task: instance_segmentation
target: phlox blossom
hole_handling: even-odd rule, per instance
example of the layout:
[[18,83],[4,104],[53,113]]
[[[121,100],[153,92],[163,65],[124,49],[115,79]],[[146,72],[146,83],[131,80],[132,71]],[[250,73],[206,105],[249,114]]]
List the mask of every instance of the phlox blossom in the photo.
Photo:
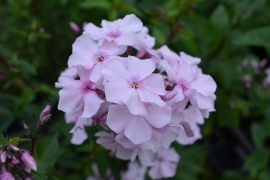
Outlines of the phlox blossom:
[[104,102],[98,95],[95,91],[95,83],[94,83],[89,80],[89,71],[88,71],[82,67],[77,67],[78,72],[79,74],[80,80],[74,80],[73,78],[67,77],[69,83],[66,83],[63,87],[59,92],[60,99],[59,100],[58,109],[59,109],[69,114],[73,114],[80,109],[77,108],[81,106],[83,110],[81,118],[88,118],[93,116],[97,112],[100,107],[101,103]]
[[161,148],[156,154],[156,161],[150,165],[149,176],[153,179],[157,179],[173,177],[174,176],[176,172],[177,164],[180,159],[179,155],[176,152],[173,148],[168,149],[164,148]]
[[101,72],[106,80],[108,81],[105,85],[105,95],[107,101],[119,104],[125,104],[128,108],[131,113],[135,115],[145,115],[147,114],[145,106],[145,103],[152,103],[162,107],[167,104],[163,101],[162,101],[159,95],[165,95],[166,93],[162,76],[157,74],[152,73],[155,69],[155,63],[151,59],[145,60],[141,60],[135,57],[130,56],[126,59],[127,63],[127,68],[124,64],[117,60],[112,60],[106,64]]
[[89,33],[92,39],[93,39],[100,42],[101,45],[105,40],[114,42],[117,46],[121,45],[130,46],[134,44],[136,40],[136,34],[142,31],[143,25],[140,19],[138,18],[133,14],[125,16],[123,19],[119,19],[112,22],[106,20],[102,20],[101,25],[102,27],[100,28],[91,23],[88,24],[85,28],[84,34]]
[[91,69],[90,73],[90,77],[89,77],[91,81],[96,82],[102,77],[100,73],[105,63],[109,61],[110,59],[114,58],[118,55],[122,54],[126,51],[126,47],[122,46],[118,46],[118,47],[112,42],[106,41],[101,45],[99,45],[91,38],[89,34],[84,34],[79,37],[76,40],[73,45],[73,52],[71,56],[69,57],[68,64],[69,67],[75,67],[80,65],[87,69]]

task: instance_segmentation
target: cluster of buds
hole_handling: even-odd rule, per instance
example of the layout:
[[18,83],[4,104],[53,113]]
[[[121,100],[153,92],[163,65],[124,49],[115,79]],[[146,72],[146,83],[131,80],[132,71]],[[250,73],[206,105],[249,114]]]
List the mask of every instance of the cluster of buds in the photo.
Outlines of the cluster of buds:
[[61,74],[55,87],[62,89],[58,92],[60,97],[58,108],[66,113],[66,122],[76,124],[71,131],[73,135],[71,142],[78,145],[83,143],[88,137],[85,131],[85,126],[100,125],[105,129],[97,133],[97,143],[109,150],[119,159],[135,161],[137,156],[141,165],[149,168],[149,176],[154,179],[173,177],[180,157],[174,149],[169,146],[174,141],[184,145],[191,144],[201,137],[199,125],[204,123],[204,118],[208,117],[210,112],[216,111],[214,107],[216,84],[212,77],[203,73],[198,66],[201,60],[181,52],[177,54],[173,52],[165,45],[157,50],[153,49],[156,40],[148,34],[148,28],[144,26],[139,18],[134,15],[128,15],[113,22],[102,20],[100,28],[89,22],[85,27],[82,35],[77,38],[73,45],[73,52],[68,61],[68,69]]
[[259,62],[255,60],[251,60],[251,61],[246,60],[242,61],[241,67],[240,70],[243,74],[243,79],[247,88],[256,87],[265,88],[269,88],[270,80],[270,68],[266,68],[268,61],[265,59],[264,59]]
[[0,151],[0,158],[1,164],[0,179],[3,180],[9,180],[20,179],[24,179],[31,180],[31,170],[37,171],[37,166],[35,161],[31,154],[26,150],[20,149],[16,146],[12,144],[11,144],[4,146]]

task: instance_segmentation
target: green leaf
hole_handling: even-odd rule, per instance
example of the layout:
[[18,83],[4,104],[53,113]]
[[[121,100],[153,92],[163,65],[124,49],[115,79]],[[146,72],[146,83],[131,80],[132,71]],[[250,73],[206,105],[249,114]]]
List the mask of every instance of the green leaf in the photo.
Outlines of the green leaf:
[[26,74],[32,75],[36,75],[36,70],[34,66],[30,63],[24,60],[20,61],[20,65],[19,63],[21,71],[25,73]]
[[9,139],[9,144],[18,144],[20,141],[20,137],[16,137]]
[[34,151],[35,158],[39,160],[43,165],[47,170],[52,164],[53,164],[56,159],[56,157],[58,153],[59,145],[57,137],[57,132],[54,136],[44,139],[42,139],[38,140],[35,146],[35,153]]
[[264,141],[263,143],[265,136],[266,138],[266,133],[263,128],[264,127],[259,126],[261,125],[257,123],[253,123],[251,129],[251,133],[252,139],[254,144],[257,149],[262,149],[264,146]]
[[261,149],[255,154],[248,157],[245,162],[243,169],[249,171],[252,177],[255,177],[261,169],[265,167],[267,164],[269,157],[269,152],[265,149]]
[[3,134],[0,134],[0,147],[2,147],[6,145],[7,145],[7,141]]
[[91,1],[86,1],[80,4],[80,7],[83,8],[99,8],[103,9],[108,10],[111,8],[111,5],[109,1],[105,0],[93,1],[95,0],[89,0]]
[[32,176],[34,180],[46,180],[48,179],[47,174],[47,172],[43,165],[36,159],[35,160],[35,161],[37,165],[37,171],[32,171]]
[[211,21],[215,27],[219,30],[223,30],[221,31],[224,32],[224,30],[229,28],[229,17],[227,12],[223,4],[220,4],[215,10],[212,14],[211,19]]
[[[7,130],[9,126],[15,119],[14,117],[13,119],[13,114],[11,112],[9,108],[1,107],[0,108],[0,132],[5,133]],[[6,100],[9,102],[6,103],[4,99],[0,97],[0,99],[1,103],[6,105],[7,107],[7,103],[10,102],[15,102],[13,101]]]
[[269,47],[270,35],[270,27],[268,26],[266,27],[258,28],[250,31],[242,35],[234,41],[235,44],[241,46],[260,46]]

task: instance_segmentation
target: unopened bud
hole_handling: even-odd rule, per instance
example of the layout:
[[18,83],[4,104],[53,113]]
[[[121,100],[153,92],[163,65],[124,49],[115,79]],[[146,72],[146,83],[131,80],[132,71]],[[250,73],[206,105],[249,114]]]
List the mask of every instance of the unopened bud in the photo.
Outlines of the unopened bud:
[[146,59],[151,58],[151,55],[144,49],[142,49],[138,51],[136,55],[136,57],[140,58],[141,59]]
[[168,101],[174,98],[178,93],[178,91],[174,90],[170,91],[169,91],[163,96],[161,96],[161,99],[165,101]]
[[266,65],[267,64],[267,60],[265,59],[263,59],[259,64],[259,68],[263,69]]
[[19,159],[14,156],[13,156],[11,161],[10,161],[8,165],[13,168],[14,167],[18,165],[19,163]]
[[37,171],[37,166],[35,161],[31,154],[27,151],[25,150],[21,150],[21,160],[24,166],[23,167],[26,172],[30,173],[31,171],[32,168],[35,171]]
[[6,158],[7,154],[6,156],[6,151],[1,150],[0,152],[1,154],[0,155],[0,159],[1,163],[5,163],[6,162]]
[[76,33],[80,33],[80,29],[78,25],[75,23],[71,21],[69,24],[71,29],[72,29],[72,31]]
[[241,67],[244,69],[248,66],[249,61],[247,60],[243,60],[245,61],[242,61]]
[[12,144],[10,144],[10,146],[9,144],[7,148],[10,150],[15,151],[19,151],[20,149],[16,146]]
[[24,128],[27,132],[28,136],[29,134],[29,126],[27,124],[23,123]]
[[194,135],[194,133],[191,128],[189,124],[190,123],[184,122],[181,123],[181,124],[183,127],[187,137],[193,137]]
[[46,123],[49,118],[51,117],[50,111],[50,107],[51,106],[47,105],[40,114],[39,119],[41,123]]

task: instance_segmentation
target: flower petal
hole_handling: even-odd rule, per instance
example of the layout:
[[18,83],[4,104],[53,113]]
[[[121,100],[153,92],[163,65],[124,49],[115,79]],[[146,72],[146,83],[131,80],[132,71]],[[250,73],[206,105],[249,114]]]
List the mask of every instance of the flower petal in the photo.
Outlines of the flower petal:
[[134,116],[131,121],[130,121],[125,129],[124,133],[126,137],[130,139],[134,144],[141,144],[146,142],[151,139],[152,133],[152,129],[151,127],[145,119],[141,116]]
[[97,43],[91,38],[89,34],[84,34],[80,36],[79,36],[76,40],[72,46],[72,50],[74,54],[89,56],[89,57],[95,53],[97,53],[99,49]]
[[147,113],[144,103],[141,101],[139,96],[137,90],[130,88],[125,94],[121,96],[120,100],[125,104],[126,104],[131,114],[136,115],[146,115]]
[[99,97],[96,93],[97,92],[92,91],[90,92],[88,92],[88,94],[84,96],[84,108],[82,116],[84,118],[89,118],[96,114],[98,110],[100,107],[100,106],[104,101],[101,99]]
[[126,32],[134,32],[138,33],[142,30],[143,26],[143,25],[140,19],[133,14],[129,14],[131,15],[127,15],[122,19],[121,24],[121,31]]
[[64,88],[61,90],[59,92],[60,99],[59,100],[58,109],[63,111],[69,114],[73,114],[78,106],[79,106],[83,99],[83,97],[78,87],[67,87],[69,88]]
[[166,93],[165,87],[164,84],[164,80],[161,75],[155,74],[151,74],[148,76],[139,83],[141,83],[140,85],[144,87],[146,89],[158,95],[165,95]]
[[97,40],[104,39],[105,35],[105,34],[102,28],[100,28],[91,23],[88,23],[85,27],[84,29],[86,30],[82,33],[84,34],[89,33],[92,39]]
[[69,57],[68,62],[68,66],[70,67],[74,67],[80,65],[87,69],[88,69],[92,68],[95,63],[91,58],[92,57],[86,56],[85,56],[77,54],[73,54]]
[[141,101],[143,102],[147,102],[155,104],[161,107],[165,106],[167,104],[162,100],[161,100],[160,96],[157,95],[151,92],[146,89],[142,88],[138,88],[140,89],[137,89],[137,91],[139,95]]
[[121,62],[117,60],[112,60],[108,62],[107,62],[101,72],[106,80],[110,81],[110,82],[127,83],[130,79],[130,74],[129,72]]
[[120,37],[114,38],[115,45],[116,44],[118,46],[123,45],[127,46],[131,46],[135,43],[136,37],[135,33],[131,32],[126,32],[128,33],[124,33],[119,36]]
[[163,127],[170,122],[171,118],[171,108],[168,106],[164,107],[160,107],[152,105],[149,104],[146,108],[147,110],[147,115],[144,116],[145,119],[153,126],[157,128],[159,128]]
[[128,84],[119,83],[115,83],[107,82],[105,85],[105,91],[106,99],[107,101],[119,104],[121,104],[120,98],[126,93],[128,92],[130,88],[126,85]]
[[[151,59],[147,60],[141,60],[135,57],[129,56],[128,59],[128,69],[130,72],[132,78],[136,78],[136,80],[140,81],[142,80],[151,74],[155,69],[155,64]],[[164,84],[163,81],[162,79],[162,84]]]
[[123,131],[126,127],[129,122],[130,122],[133,117],[130,113],[126,106],[116,105],[110,105],[109,108],[109,110],[107,118],[107,123],[108,127],[114,131],[115,133],[119,133]]
[[200,78],[195,81],[191,83],[191,87],[195,89],[200,93],[205,96],[211,96],[216,90],[217,86],[215,82],[211,76],[207,75],[199,76],[202,78]]

